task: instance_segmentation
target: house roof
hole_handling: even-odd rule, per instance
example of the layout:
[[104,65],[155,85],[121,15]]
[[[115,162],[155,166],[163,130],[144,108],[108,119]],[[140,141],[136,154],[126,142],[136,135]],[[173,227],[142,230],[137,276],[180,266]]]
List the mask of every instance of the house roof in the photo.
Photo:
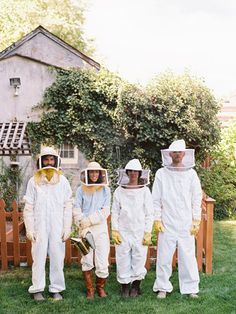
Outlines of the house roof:
[[21,155],[31,155],[30,145],[26,130],[26,127],[27,123],[23,122],[12,122],[8,123],[0,123],[0,156]]
[[0,53],[0,60],[13,55],[18,54],[19,56],[19,53],[17,53],[17,49],[25,43],[40,33],[44,35],[52,40],[72,53],[78,56],[87,63],[99,70],[100,68],[100,64],[73,47],[64,41],[41,26],[38,26],[38,27],[28,34],[23,37],[1,52]]

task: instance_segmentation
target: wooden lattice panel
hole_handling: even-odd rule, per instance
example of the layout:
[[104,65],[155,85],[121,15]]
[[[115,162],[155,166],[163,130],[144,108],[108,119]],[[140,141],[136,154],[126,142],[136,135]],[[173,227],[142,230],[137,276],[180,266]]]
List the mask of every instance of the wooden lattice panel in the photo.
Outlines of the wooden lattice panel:
[[28,125],[24,122],[11,122],[9,123],[0,123],[0,156],[21,155],[31,155],[30,146],[30,145],[26,131],[26,125]]

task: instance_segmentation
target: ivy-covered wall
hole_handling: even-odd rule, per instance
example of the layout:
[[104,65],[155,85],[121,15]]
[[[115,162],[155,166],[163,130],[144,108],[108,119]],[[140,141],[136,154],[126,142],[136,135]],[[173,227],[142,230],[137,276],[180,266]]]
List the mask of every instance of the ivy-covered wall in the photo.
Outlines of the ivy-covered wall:
[[165,148],[175,139],[184,138],[188,146],[196,149],[198,160],[202,160],[205,156],[219,140],[219,125],[216,116],[219,107],[213,95],[203,82],[187,73],[179,76],[168,72],[154,79],[146,88],[126,82],[116,75],[104,69],[98,72],[91,70],[69,71],[57,70],[57,78],[54,84],[46,90],[43,100],[40,106],[44,111],[40,123],[31,123],[29,130],[32,142],[36,144],[43,143],[60,145],[63,141],[77,146],[85,155],[89,159],[95,159],[104,166],[112,170],[124,166],[130,158],[140,158],[143,165],[150,168],[153,173],[161,164],[160,149]]

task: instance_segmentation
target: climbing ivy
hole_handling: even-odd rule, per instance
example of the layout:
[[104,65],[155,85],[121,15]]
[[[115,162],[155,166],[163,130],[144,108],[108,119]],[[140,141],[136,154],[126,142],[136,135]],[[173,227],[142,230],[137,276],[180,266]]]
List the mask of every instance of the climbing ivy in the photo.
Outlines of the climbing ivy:
[[57,80],[46,90],[42,103],[38,106],[43,112],[40,123],[30,123],[29,130],[32,143],[44,143],[58,145],[65,142],[75,145],[83,152],[88,159],[95,159],[104,166],[112,170],[125,165],[130,158],[139,158],[144,166],[150,167],[153,173],[161,165],[160,149],[165,148],[175,139],[184,138],[188,146],[196,149],[198,161],[202,160],[218,141],[220,137],[219,128],[216,115],[219,107],[213,95],[200,79],[193,77],[188,73],[178,75],[168,72],[152,80],[146,88],[126,82],[115,74],[103,69],[98,72],[92,70],[85,69],[81,70],[57,70]]

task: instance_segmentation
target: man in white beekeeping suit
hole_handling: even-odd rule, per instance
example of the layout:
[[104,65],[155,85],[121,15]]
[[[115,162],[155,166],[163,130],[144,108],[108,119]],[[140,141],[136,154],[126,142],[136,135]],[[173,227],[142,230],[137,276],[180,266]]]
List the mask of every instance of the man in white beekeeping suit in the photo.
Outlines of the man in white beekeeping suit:
[[50,147],[45,147],[37,160],[37,171],[33,177],[29,180],[26,193],[24,197],[25,201],[25,205],[23,214],[27,238],[32,242],[32,257],[33,261],[32,270],[32,284],[28,290],[36,301],[44,300],[43,293],[45,286],[45,266],[47,253],[50,261],[49,278],[50,282],[49,290],[54,300],[61,300],[63,296],[59,293],[66,289],[65,288],[64,272],[63,272],[65,252],[65,242],[70,236],[72,220],[72,192],[68,180],[61,174],[60,165],[60,158],[56,151]]
[[119,186],[114,193],[112,211],[112,238],[115,244],[117,273],[117,279],[121,286],[121,295],[124,297],[137,297],[140,293],[140,285],[147,272],[145,265],[148,247],[151,243],[151,234],[153,222],[153,203],[151,193],[148,187],[146,186],[149,182],[149,170],[143,170],[141,165],[138,159],[133,159],[128,162],[124,169],[119,169],[119,178],[118,182]]
[[176,247],[178,250],[178,262],[179,284],[181,294],[187,294],[194,298],[198,297],[199,287],[199,276],[195,252],[195,237],[199,230],[201,218],[201,209],[202,191],[199,179],[195,170],[191,169],[195,165],[194,156],[194,149],[186,149],[185,140],[177,140],[172,143],[168,149],[161,151],[162,155],[163,168],[159,169],[156,173],[152,191],[154,206],[154,223],[155,229],[159,232],[156,271],[156,279],[152,290],[157,293],[157,298],[165,298],[167,293],[172,291],[173,287],[169,279],[172,273],[172,260]]

